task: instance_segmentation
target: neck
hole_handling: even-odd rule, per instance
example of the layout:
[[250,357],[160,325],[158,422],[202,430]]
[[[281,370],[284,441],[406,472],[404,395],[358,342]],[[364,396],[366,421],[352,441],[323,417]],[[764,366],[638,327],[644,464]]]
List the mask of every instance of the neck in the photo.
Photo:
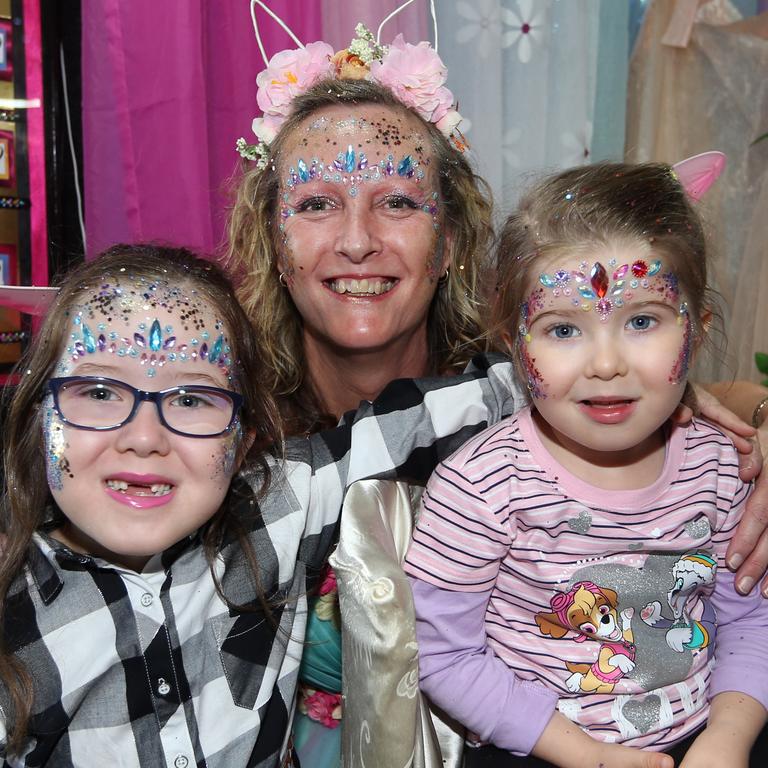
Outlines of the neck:
[[662,474],[666,453],[666,435],[663,427],[659,428],[637,445],[623,450],[607,451],[592,449],[577,444],[569,438],[551,427],[534,408],[532,413],[534,426],[545,448],[559,463],[573,475],[595,487],[607,490],[632,490],[644,488],[654,483]]
[[429,369],[426,330],[424,329],[414,337],[388,344],[385,348],[358,351],[331,346],[305,333],[304,348],[309,377],[324,409],[338,418],[348,410],[356,409],[362,400],[374,400],[393,379],[421,377],[428,375]]

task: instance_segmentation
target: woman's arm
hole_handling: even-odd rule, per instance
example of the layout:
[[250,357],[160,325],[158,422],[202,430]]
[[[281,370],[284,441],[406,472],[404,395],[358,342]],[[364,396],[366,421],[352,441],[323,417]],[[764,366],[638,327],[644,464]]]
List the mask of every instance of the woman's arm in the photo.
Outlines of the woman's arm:
[[[759,580],[763,579],[761,587],[764,596],[768,597],[768,500],[768,473],[761,472],[763,457],[768,449],[768,423],[764,420],[768,413],[768,401],[763,404],[768,393],[768,388],[746,381],[720,382],[696,388],[696,395],[702,415],[722,428],[731,438],[739,451],[740,477],[746,481],[756,477],[754,490],[748,502],[742,521],[734,533],[727,550],[726,561],[730,569],[736,571],[736,584],[739,594],[746,595]],[[751,423],[753,416],[757,417],[757,440],[752,439],[756,432],[744,422]],[[733,420],[735,416],[743,420],[740,425]],[[748,437],[751,442],[746,444],[749,450],[745,449],[745,442]]]

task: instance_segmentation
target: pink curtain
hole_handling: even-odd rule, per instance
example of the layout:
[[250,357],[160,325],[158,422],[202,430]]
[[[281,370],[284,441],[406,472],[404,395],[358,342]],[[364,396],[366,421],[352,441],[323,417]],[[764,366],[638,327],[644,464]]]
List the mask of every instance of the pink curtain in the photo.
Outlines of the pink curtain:
[[[226,3],[219,0],[83,0],[83,118],[85,211],[88,253],[91,257],[110,244],[121,241],[154,240],[179,243],[208,253],[221,242],[226,204],[224,185],[236,166],[235,140],[241,135],[249,137],[251,122],[256,113],[255,76],[264,66],[254,38],[247,0]],[[321,38],[319,4],[274,0],[269,5],[285,20],[303,42]],[[260,28],[268,55],[294,44],[277,25],[260,15]]]
[[[85,215],[88,256],[93,256],[110,244],[121,241],[156,240],[184,245],[209,253],[222,242],[227,203],[226,184],[239,162],[233,146],[240,135],[251,141],[250,123],[257,114],[255,77],[264,66],[254,36],[247,0],[83,0],[82,52]],[[270,0],[269,5],[305,44],[322,38],[338,49],[350,43],[357,20],[373,28],[400,3],[396,0],[301,0]],[[387,43],[401,30],[410,42],[431,38],[426,1],[418,0],[386,26],[382,37]],[[257,8],[259,27],[268,57],[294,44],[278,25]]]

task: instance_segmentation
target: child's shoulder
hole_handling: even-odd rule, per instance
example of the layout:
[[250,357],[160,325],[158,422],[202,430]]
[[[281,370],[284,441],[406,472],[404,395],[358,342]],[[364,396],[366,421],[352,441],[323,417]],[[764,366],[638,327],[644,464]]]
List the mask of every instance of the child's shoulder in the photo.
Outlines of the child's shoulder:
[[724,455],[736,455],[736,449],[731,439],[724,433],[720,427],[700,417],[694,417],[686,428],[686,448],[690,450],[696,448],[708,450],[712,452],[718,452]]
[[442,463],[458,467],[471,463],[478,459],[484,458],[490,460],[495,456],[503,457],[512,452],[516,453],[524,449],[525,441],[520,431],[519,422],[530,409],[526,408],[483,430],[471,438]]

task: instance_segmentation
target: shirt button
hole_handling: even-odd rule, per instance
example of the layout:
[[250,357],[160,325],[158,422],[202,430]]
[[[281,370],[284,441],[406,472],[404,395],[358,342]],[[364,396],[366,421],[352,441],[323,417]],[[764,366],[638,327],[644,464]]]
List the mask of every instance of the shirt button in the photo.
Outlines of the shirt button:
[[185,756],[180,754],[175,757],[174,764],[175,768],[186,768],[189,764],[189,759]]
[[154,599],[152,594],[146,591],[141,597],[141,603],[143,607],[148,607],[152,604]]

